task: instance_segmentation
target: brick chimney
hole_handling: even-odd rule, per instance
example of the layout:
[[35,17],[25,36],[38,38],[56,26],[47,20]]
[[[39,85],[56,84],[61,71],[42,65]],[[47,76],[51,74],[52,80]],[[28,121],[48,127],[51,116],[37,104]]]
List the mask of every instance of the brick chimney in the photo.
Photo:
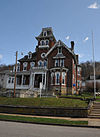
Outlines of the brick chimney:
[[78,55],[76,55],[76,59],[78,65],[79,62]]
[[71,41],[71,49],[74,53],[74,41]]

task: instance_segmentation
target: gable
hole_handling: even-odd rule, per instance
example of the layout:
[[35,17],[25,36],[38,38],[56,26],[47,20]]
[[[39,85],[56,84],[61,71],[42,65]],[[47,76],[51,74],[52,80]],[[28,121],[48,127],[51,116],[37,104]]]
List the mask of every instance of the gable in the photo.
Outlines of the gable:
[[[70,51],[72,50],[66,46],[63,42],[59,40],[60,41],[56,42],[54,46],[46,53],[45,57],[48,58],[48,57],[53,51],[55,53],[54,51],[56,50],[54,49],[58,50],[59,47],[62,47],[63,51],[65,50],[64,54],[65,53],[64,57],[65,55],[66,57],[66,53],[70,54],[73,58],[75,56],[74,52]],[[64,55],[62,53],[60,56],[60,54],[59,55],[59,57]],[[56,53],[57,54],[58,54],[58,52],[57,50]],[[53,55],[55,56],[55,54]],[[56,55],[57,57],[58,55]]]

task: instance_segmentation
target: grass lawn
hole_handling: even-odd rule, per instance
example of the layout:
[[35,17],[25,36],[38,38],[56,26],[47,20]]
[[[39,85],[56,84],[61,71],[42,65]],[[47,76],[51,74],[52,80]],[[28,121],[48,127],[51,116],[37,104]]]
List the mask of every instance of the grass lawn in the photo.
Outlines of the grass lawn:
[[86,99],[94,98],[93,94],[85,92],[80,95],[62,95],[62,97],[70,97],[74,98],[75,97],[79,98]]
[[22,121],[37,123],[48,123],[59,124],[74,125],[88,125],[88,121],[72,121],[68,120],[58,119],[44,118],[40,118],[30,117],[18,116],[4,115],[0,115],[0,120],[10,120],[24,122]]
[[96,96],[96,101],[99,102],[100,102],[100,96]]
[[43,106],[58,107],[86,107],[88,106],[87,102],[77,99],[73,99],[61,98],[56,99],[58,98],[14,98],[0,97],[0,105],[10,105],[21,106],[19,105],[24,106]]

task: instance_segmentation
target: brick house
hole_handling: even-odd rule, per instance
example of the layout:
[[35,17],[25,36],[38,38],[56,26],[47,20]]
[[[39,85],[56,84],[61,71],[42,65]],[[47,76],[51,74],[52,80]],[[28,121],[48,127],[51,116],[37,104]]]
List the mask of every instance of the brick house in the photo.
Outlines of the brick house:
[[[74,41],[71,41],[71,48],[70,48],[64,44],[61,40],[56,41],[56,39],[53,33],[51,26],[50,28],[43,28],[42,31],[39,36],[36,37],[38,44],[36,47],[35,51],[34,53],[30,52],[25,56],[17,61],[19,61],[19,63],[17,66],[17,72],[16,85],[16,89],[23,89],[27,90],[38,91],[40,87],[40,83],[42,83],[42,88],[43,92],[48,91],[50,92],[51,91],[61,92],[63,94],[73,94],[77,92],[81,87],[81,67],[78,63],[78,54],[77,56],[74,52]],[[8,81],[6,88],[9,89],[13,89],[13,82],[11,85],[11,81],[14,77],[14,72],[9,72],[7,81]]]

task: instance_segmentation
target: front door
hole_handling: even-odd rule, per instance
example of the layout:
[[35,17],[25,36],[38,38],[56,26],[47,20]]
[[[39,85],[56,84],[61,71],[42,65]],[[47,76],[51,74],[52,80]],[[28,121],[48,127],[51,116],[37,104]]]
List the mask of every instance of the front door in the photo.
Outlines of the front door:
[[39,88],[40,86],[40,82],[42,82],[42,74],[35,74],[35,75],[34,88]]

